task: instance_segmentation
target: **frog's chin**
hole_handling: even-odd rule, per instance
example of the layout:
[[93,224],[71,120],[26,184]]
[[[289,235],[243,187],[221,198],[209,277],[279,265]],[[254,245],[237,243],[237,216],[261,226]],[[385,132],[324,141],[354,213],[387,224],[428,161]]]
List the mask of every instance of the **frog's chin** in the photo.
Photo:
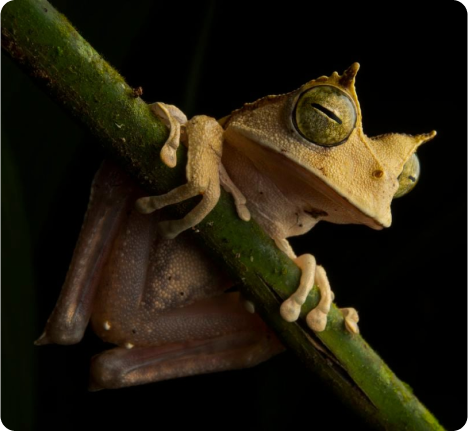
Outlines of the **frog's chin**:
[[383,228],[387,228],[391,226],[392,221],[391,217],[391,213],[390,216],[379,217],[373,216],[375,217],[371,217],[373,221],[373,224],[368,226],[376,230],[382,230]]
[[[391,172],[378,171],[381,175],[377,177],[371,177],[364,170],[360,171],[360,164],[342,157],[342,164],[328,165],[322,156],[315,164],[308,151],[296,153],[287,150],[270,139],[267,135],[258,129],[232,124],[226,131],[225,135],[226,141],[230,143],[269,172],[268,176],[285,178],[291,183],[295,177],[298,188],[304,188],[316,190],[325,200],[334,202],[334,206],[327,206],[330,210],[328,217],[320,217],[320,219],[341,224],[363,224],[374,229],[381,229],[391,225],[390,203],[398,187],[396,176]],[[316,154],[333,150],[318,148]],[[313,194],[299,191],[292,193],[304,195]],[[320,205],[325,205],[324,199],[319,198]]]
[[[351,218],[346,222],[349,223],[361,224],[376,230],[382,230],[383,228],[387,228],[391,226],[392,220],[391,211],[389,210],[383,213],[379,214],[375,214],[370,211],[367,211],[365,207],[360,207],[342,197],[342,199],[346,201],[346,205],[343,205],[348,207],[348,216]],[[350,219],[354,217],[354,221]]]
[[[319,170],[303,165],[288,154],[278,151],[278,149],[256,136],[251,136],[242,129],[231,128],[225,135],[226,144],[235,148],[252,162],[256,170],[262,172],[274,182],[276,188],[281,190],[293,207],[303,208],[306,213],[314,213],[313,218],[337,224],[360,224],[378,230],[391,225],[390,202],[379,201],[380,205],[376,205],[377,199],[364,199],[347,184],[342,187],[346,187],[350,190],[342,190],[334,184]],[[312,207],[313,211],[309,212],[308,208]]]

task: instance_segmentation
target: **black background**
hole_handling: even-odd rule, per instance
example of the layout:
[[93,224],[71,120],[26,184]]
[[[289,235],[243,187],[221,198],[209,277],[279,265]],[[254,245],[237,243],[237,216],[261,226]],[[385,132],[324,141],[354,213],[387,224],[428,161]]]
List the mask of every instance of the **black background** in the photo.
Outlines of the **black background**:
[[[459,429],[466,421],[466,9],[457,1],[428,4],[414,12],[402,4],[377,2],[361,5],[313,2],[263,6],[239,2],[154,2],[149,0],[101,2],[56,0],[52,2],[99,52],[125,76],[130,85],[144,87],[143,100],[176,104],[190,116],[202,113],[219,118],[245,103],[268,94],[285,93],[316,77],[343,70],[355,61],[362,63],[356,86],[362,110],[364,131],[370,136],[388,132],[421,133],[437,129],[437,138],[419,149],[422,171],[420,182],[411,194],[393,203],[393,227],[379,232],[360,226],[336,226],[322,223],[305,236],[292,240],[297,253],[312,252],[327,270],[339,306],[354,306],[360,311],[362,335],[449,430]],[[104,155],[94,140],[40,91],[6,56],[2,54],[2,421],[9,429],[104,429],[119,427],[160,429],[190,427],[209,429],[294,429],[301,425],[316,429],[365,428],[355,414],[343,406],[317,377],[310,375],[289,351],[253,369],[187,378],[116,391],[86,392],[89,358],[104,347],[91,332],[80,345],[33,347],[32,341],[39,336],[59,294],[86,206],[91,179]]]

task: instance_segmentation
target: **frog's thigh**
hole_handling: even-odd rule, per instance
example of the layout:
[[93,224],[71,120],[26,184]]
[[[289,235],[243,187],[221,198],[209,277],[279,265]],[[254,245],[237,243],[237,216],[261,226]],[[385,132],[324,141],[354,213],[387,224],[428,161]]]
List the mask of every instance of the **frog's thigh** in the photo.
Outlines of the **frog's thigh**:
[[111,245],[123,221],[125,210],[133,203],[135,187],[133,183],[122,170],[110,162],[105,161],[97,173],[93,181],[88,209],[65,281],[57,304],[48,320],[45,330],[42,335],[35,343],[39,345],[51,343],[66,344],[78,343],[82,338],[90,318],[92,306],[100,276],[102,267],[109,254]]
[[222,127],[212,118],[204,116],[195,116],[186,125],[188,152],[188,160],[186,169],[187,183],[161,196],[152,196],[139,199],[136,204],[138,211],[145,213],[149,213],[166,206],[180,202],[197,195],[203,195],[203,200],[181,220],[172,220],[161,225],[160,234],[166,238],[173,238],[183,231],[198,224],[214,207],[219,200],[220,192],[219,167],[222,153],[223,133]]
[[[192,238],[186,233],[173,240],[164,240],[155,234],[155,227],[159,220],[158,214],[146,216],[134,211],[128,215],[127,221],[116,237],[108,261],[103,270],[98,291],[94,302],[91,323],[96,334],[104,341],[122,346],[128,345],[143,346],[157,345],[178,342],[186,338],[196,338],[200,336],[200,325],[192,325],[190,321],[197,321],[197,315],[193,312],[191,304],[201,303],[211,297],[218,296],[231,285],[224,272],[196,246]],[[222,328],[211,325],[209,321],[212,306],[195,310],[204,312],[207,326],[203,336],[213,336]]]
[[[196,326],[200,334],[211,333],[210,337],[190,338],[176,342],[156,346],[136,347],[130,348],[118,347],[107,351],[93,358],[91,366],[91,390],[123,387],[187,376],[227,370],[251,367],[284,350],[279,342],[257,315],[253,315],[244,310],[237,294],[226,294],[221,298],[210,299],[198,304],[172,311],[171,318],[189,322],[191,326],[190,332],[197,332]],[[192,317],[187,320],[188,314]]]

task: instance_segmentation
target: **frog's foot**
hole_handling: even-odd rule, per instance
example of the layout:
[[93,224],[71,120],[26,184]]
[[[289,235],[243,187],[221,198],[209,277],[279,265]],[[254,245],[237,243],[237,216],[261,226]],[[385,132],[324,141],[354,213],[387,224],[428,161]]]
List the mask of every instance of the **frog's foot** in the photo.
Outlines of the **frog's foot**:
[[333,294],[325,271],[322,266],[317,266],[314,256],[306,254],[294,259],[295,263],[298,265],[302,272],[300,284],[296,292],[283,302],[280,308],[280,314],[287,322],[293,322],[297,320],[300,314],[301,308],[315,283],[318,287],[322,296],[319,303],[313,310],[309,312],[306,318],[307,325],[313,330],[317,332],[321,332],[325,329],[327,321],[327,317],[333,298]]
[[176,151],[180,144],[181,128],[180,126],[187,123],[187,118],[181,110],[175,106],[157,102],[149,106],[153,112],[162,119],[170,131],[169,136],[164,145],[160,153],[161,160],[169,167],[174,168],[177,163]]
[[137,210],[142,213],[150,213],[165,206],[178,203],[197,195],[204,196],[200,203],[181,220],[173,220],[160,223],[158,230],[163,238],[173,238],[183,231],[192,227],[201,222],[214,207],[219,200],[220,190],[219,167],[222,153],[223,129],[214,119],[204,116],[195,116],[186,125],[188,152],[188,161],[186,169],[187,177],[187,184],[176,188],[164,195],[145,197],[137,200],[136,205]]
[[[291,322],[296,321],[300,314],[301,308],[315,283],[319,289],[321,297],[318,305],[307,314],[306,321],[309,327],[316,332],[321,332],[326,328],[327,320],[327,316],[334,298],[334,294],[331,290],[327,275],[323,267],[317,266],[314,256],[308,254],[297,257],[286,239],[282,238],[275,238],[275,242],[279,249],[298,265],[302,272],[299,288],[291,297],[284,301],[280,308],[280,314],[286,321]],[[344,318],[345,327],[350,333],[359,334],[358,322],[359,318],[357,311],[353,308],[344,308],[340,310]]]
[[353,308],[341,308],[340,311],[342,314],[344,318],[345,326],[348,331],[349,332],[353,334],[359,334],[359,326],[358,328],[359,317],[358,312]]

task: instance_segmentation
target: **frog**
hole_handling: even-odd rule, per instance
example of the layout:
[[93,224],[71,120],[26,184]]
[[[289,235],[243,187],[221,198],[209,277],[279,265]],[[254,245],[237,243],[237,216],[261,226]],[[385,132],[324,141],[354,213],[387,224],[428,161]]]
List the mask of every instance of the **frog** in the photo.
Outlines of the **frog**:
[[[296,322],[310,290],[316,285],[320,293],[320,301],[305,317],[311,331],[320,332],[327,328],[327,316],[334,298],[326,272],[311,254],[296,255],[287,238],[307,233],[320,221],[342,224],[359,224],[378,230],[391,226],[391,201],[411,191],[419,179],[420,167],[416,152],[419,146],[435,137],[436,131],[415,135],[392,133],[369,137],[363,133],[361,110],[354,85],[360,65],[355,62],[340,75],[336,72],[312,80],[290,93],[267,96],[246,105],[219,120],[201,114],[189,119],[176,106],[158,102],[150,105],[151,111],[168,126],[169,135],[160,152],[161,162],[171,168],[177,166],[177,150],[181,143],[187,148],[186,183],[162,195],[149,197],[125,172],[111,162],[104,162],[93,181],[88,209],[59,299],[37,344],[74,344],[80,342],[89,323],[101,340],[116,346],[92,357],[90,371],[90,390],[111,389],[212,372],[252,367],[283,351],[283,344],[255,312],[255,306],[235,291],[233,281],[195,242],[189,231],[197,226],[217,204],[222,188],[232,195],[238,217],[248,224],[252,218],[273,239],[278,248],[300,268],[301,274],[298,289],[276,310],[288,322]],[[202,198],[181,220],[167,216],[167,208],[195,196]],[[359,336],[358,311],[342,307],[344,330],[351,336]]]

